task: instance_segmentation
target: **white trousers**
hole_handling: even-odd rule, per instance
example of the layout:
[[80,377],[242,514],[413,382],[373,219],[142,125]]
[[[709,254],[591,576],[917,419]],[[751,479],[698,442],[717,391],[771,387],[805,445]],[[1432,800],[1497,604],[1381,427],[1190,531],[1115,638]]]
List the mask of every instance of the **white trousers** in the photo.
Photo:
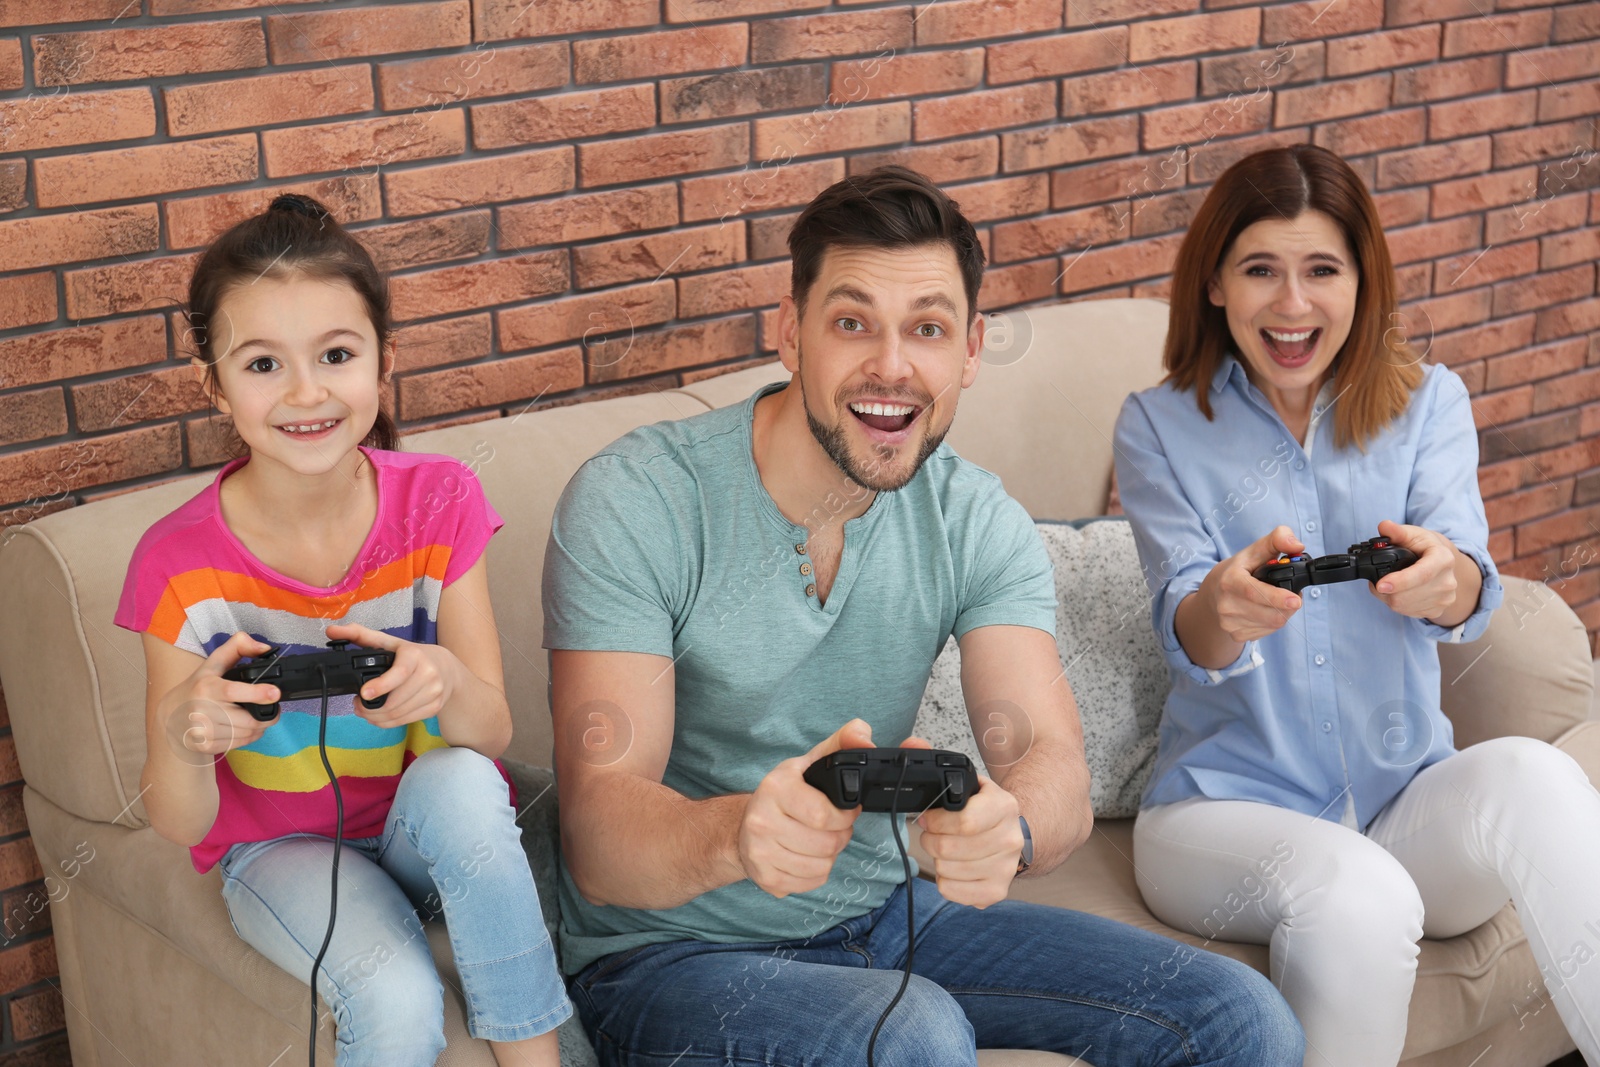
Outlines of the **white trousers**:
[[[1542,741],[1512,736],[1479,743],[1425,769],[1376,817],[1365,833],[1266,803],[1196,798],[1143,810],[1134,825],[1134,860],[1139,888],[1152,912],[1168,925],[1211,939],[1269,945],[1271,978],[1299,1018],[1307,1037],[1306,1064],[1318,1067],[1390,1067],[1401,1059],[1421,937],[1448,938],[1473,930],[1512,899],[1555,1009],[1590,1067],[1600,1067],[1600,796],[1574,759]],[[1532,1012],[1544,1002],[1531,990],[1526,1006],[1507,1005],[1504,1010]]]

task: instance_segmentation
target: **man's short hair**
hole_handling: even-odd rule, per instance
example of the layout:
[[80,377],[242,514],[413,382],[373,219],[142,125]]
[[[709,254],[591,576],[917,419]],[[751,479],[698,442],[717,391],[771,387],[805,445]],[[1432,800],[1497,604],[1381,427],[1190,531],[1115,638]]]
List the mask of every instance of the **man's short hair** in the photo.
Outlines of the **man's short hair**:
[[898,249],[933,243],[947,243],[956,255],[967,300],[967,322],[972,321],[984,266],[984,254],[973,226],[955,203],[925,176],[901,165],[888,165],[835,183],[816,196],[796,220],[787,238],[792,258],[792,296],[803,314],[808,293],[819,273],[824,253],[831,247],[868,247]]

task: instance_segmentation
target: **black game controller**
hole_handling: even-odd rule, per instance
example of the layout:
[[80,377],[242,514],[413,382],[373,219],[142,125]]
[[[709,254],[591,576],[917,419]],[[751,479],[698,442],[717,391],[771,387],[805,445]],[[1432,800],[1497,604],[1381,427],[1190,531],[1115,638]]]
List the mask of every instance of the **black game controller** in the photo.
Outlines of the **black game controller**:
[[1411,550],[1395,545],[1388,538],[1378,537],[1350,546],[1348,553],[1325,555],[1314,559],[1306,554],[1281,554],[1256,569],[1252,576],[1267,584],[1297,593],[1307,585],[1322,585],[1364,579],[1374,584],[1389,573],[1407,568],[1417,561],[1417,556]]
[[[253,684],[272,684],[280,690],[280,701],[269,704],[238,703],[257,720],[268,721],[277,716],[281,701],[321,697],[325,691],[329,696],[357,694],[366,682],[383,674],[394,663],[394,654],[388,651],[357,646],[349,647],[350,641],[328,641],[329,651],[284,656],[278,647],[224,672],[225,679]],[[368,710],[380,708],[386,703],[387,693],[370,700],[358,697]]]
[[837,808],[860,807],[864,812],[912,814],[937,806],[950,811],[963,810],[969,797],[979,789],[978,777],[970,759],[962,753],[918,748],[845,749],[817,759],[804,773],[805,781],[825,794]]

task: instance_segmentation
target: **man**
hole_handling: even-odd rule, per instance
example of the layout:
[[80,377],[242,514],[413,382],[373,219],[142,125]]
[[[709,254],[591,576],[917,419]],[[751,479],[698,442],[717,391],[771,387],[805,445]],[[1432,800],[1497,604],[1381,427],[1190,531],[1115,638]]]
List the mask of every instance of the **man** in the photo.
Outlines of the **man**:
[[[563,845],[561,946],[574,1002],[604,1064],[865,1064],[934,1067],[976,1064],[976,1047],[1034,1048],[1086,1055],[1095,1064],[1301,1064],[1301,1032],[1270,982],[1247,967],[1105,919],[1005,900],[1012,878],[1050,871],[1089,835],[1092,821],[1079,721],[1054,642],[1055,596],[1050,564],[1029,517],[993,477],[940,444],[978,371],[984,321],[974,313],[984,258],[972,226],[937,188],[915,172],[891,166],[829,187],[804,210],[790,234],[794,284],[779,308],[779,355],[793,378],[736,406],[632,431],[586,463],[565,490],[554,518],[544,581]],[[837,809],[801,776],[814,759],[843,748],[927,744],[908,736],[934,659],[952,632],[961,643],[963,691],[975,724],[985,709],[1012,708],[1030,743],[984,754],[992,773],[960,813],[933,808],[917,818],[938,884],[907,877],[886,816]],[[915,971],[891,1015],[878,1024],[902,984],[909,893],[915,893]]]

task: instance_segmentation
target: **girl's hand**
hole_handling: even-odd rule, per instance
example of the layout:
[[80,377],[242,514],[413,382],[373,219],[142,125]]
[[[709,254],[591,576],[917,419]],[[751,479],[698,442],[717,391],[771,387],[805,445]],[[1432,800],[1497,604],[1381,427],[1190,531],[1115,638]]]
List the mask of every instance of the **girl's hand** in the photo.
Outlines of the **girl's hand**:
[[1385,576],[1370,590],[1393,611],[1406,616],[1424,619],[1434,619],[1445,616],[1456,603],[1459,584],[1456,572],[1457,550],[1449,539],[1438,533],[1421,527],[1385,520],[1379,523],[1378,532],[1397,546],[1411,550],[1419,557],[1411,566]]
[[[240,707],[239,703],[269,704],[279,700],[280,692],[276,686],[227,680],[221,676],[235,666],[241,657],[262,655],[272,647],[241,630],[212,652],[188,678],[164,698],[168,709],[169,738],[178,734],[183,748],[194,753],[214,756],[252,743],[278,720],[261,721]],[[171,721],[175,716],[182,716],[181,721]]]
[[357,699],[355,712],[375,726],[383,728],[401,726],[436,716],[460,685],[464,665],[450,650],[441,645],[410,642],[357,624],[337,624],[325,628],[328,639],[348,641],[363,647],[382,649],[394,653],[394,663],[387,671],[363,686],[358,696],[372,699],[387,693],[389,697],[382,708],[368,709]]
[[1269,585],[1254,577],[1253,571],[1282,553],[1289,554],[1304,553],[1305,547],[1286,526],[1278,526],[1266,535],[1214,567],[1203,582],[1202,591],[1208,586],[1219,628],[1232,641],[1240,644],[1266,636],[1283,627],[1302,604],[1300,596],[1294,592]]

